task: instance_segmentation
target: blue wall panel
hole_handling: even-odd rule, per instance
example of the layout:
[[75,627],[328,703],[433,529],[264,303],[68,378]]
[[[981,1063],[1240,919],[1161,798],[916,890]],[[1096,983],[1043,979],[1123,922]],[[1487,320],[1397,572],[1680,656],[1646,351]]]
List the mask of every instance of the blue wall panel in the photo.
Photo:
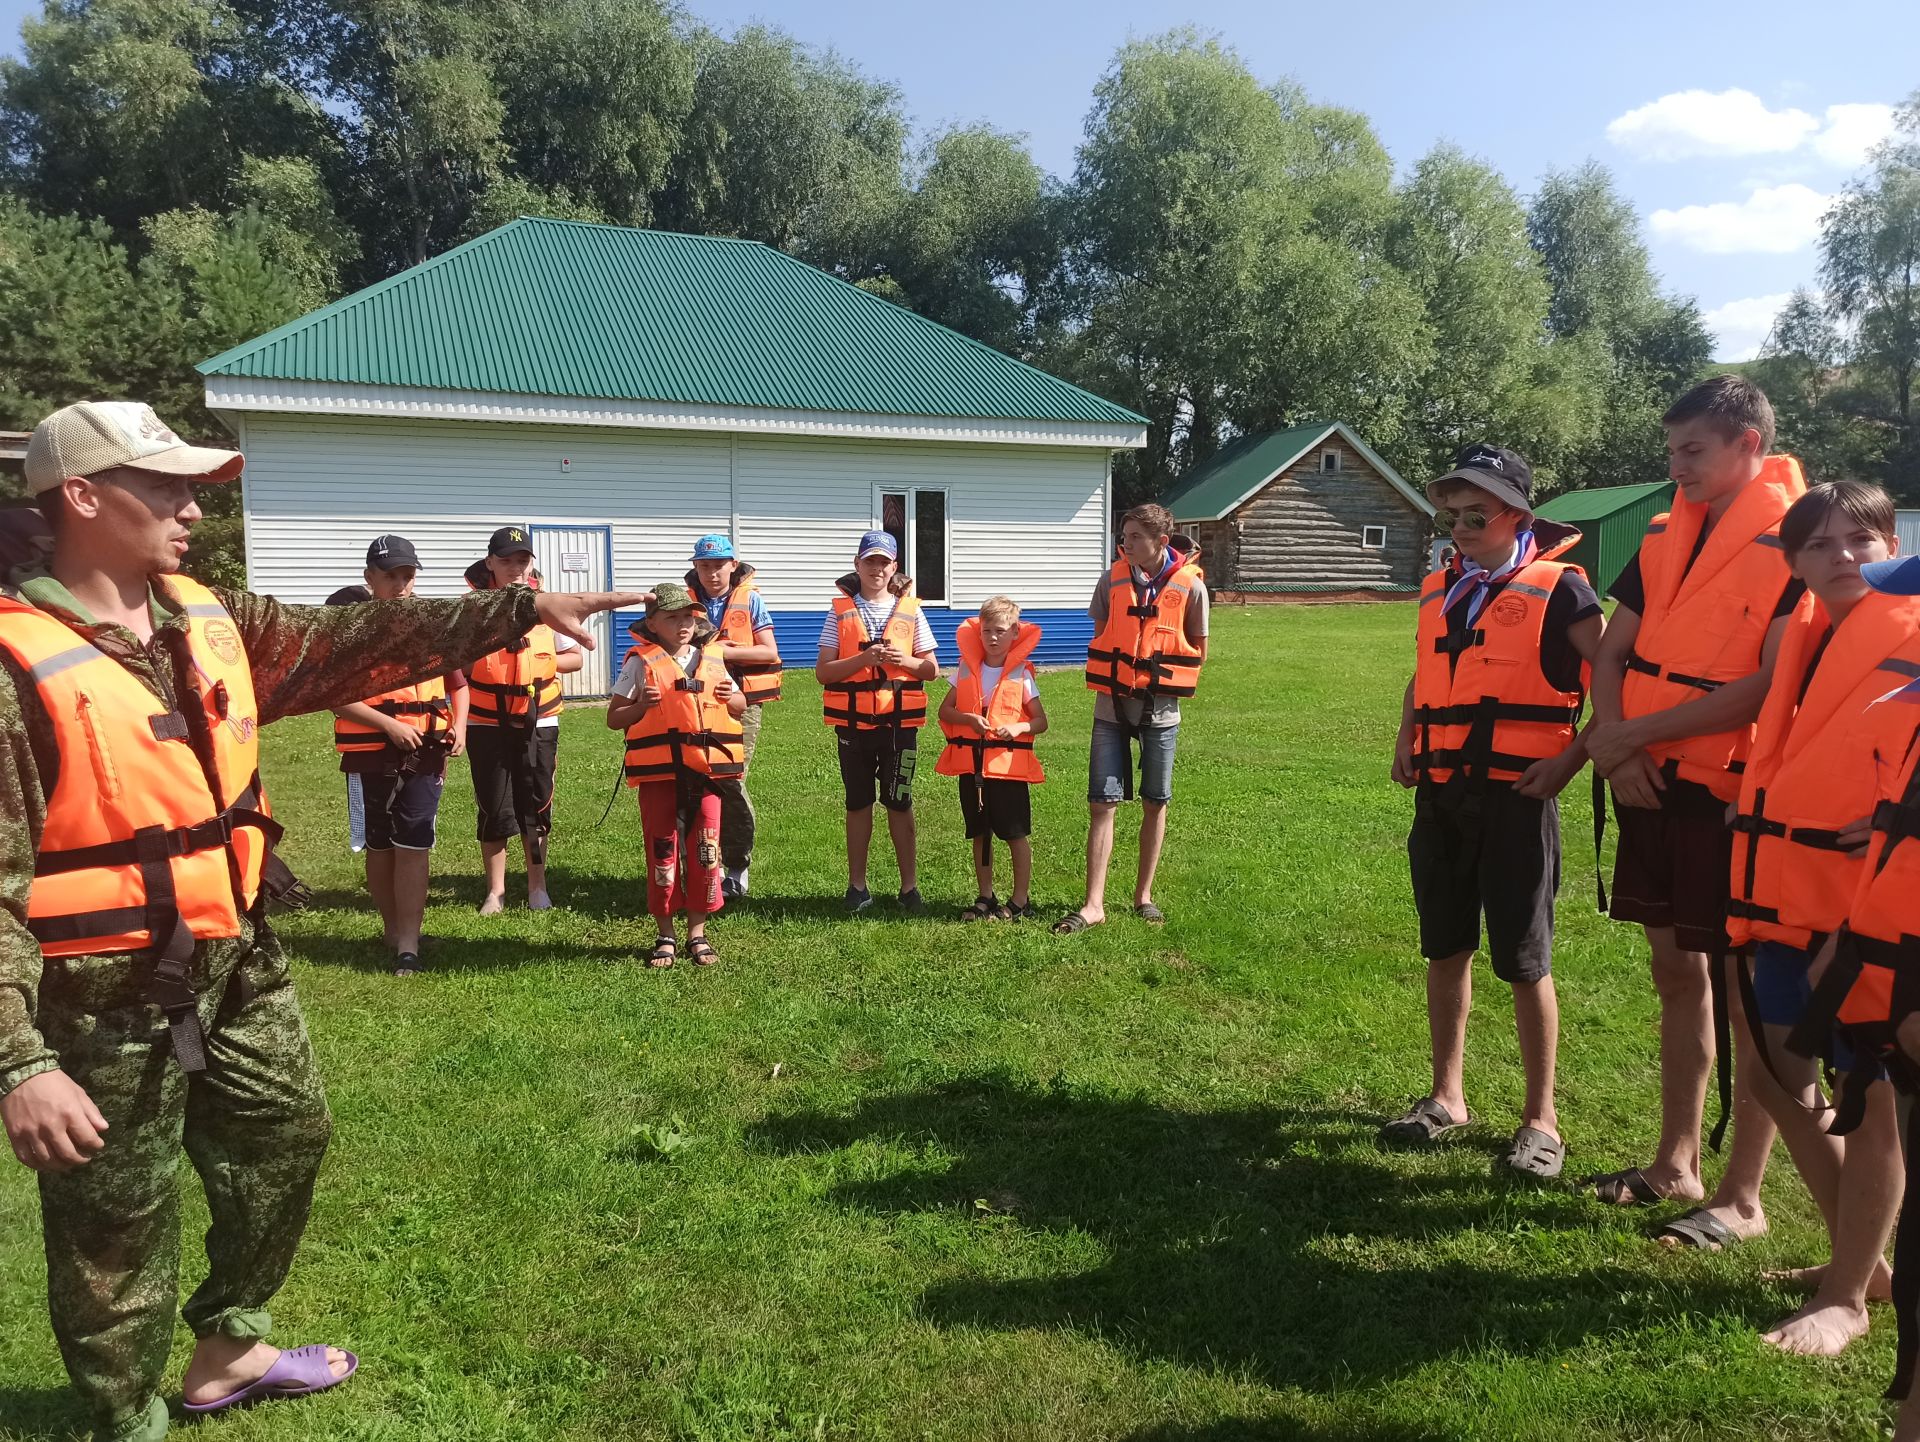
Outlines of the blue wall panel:
[[[1041,625],[1043,636],[1034,658],[1036,664],[1074,666],[1083,665],[1092,633],[1092,622],[1084,610],[1057,609],[1023,611],[1023,618]],[[774,630],[782,657],[789,668],[810,671],[817,656],[819,633],[827,612],[774,611]],[[954,609],[930,608],[925,612],[938,644],[943,671],[957,659],[955,636],[958,627],[971,613]],[[617,612],[613,619],[613,673],[616,677],[632,642],[628,627],[642,612]]]

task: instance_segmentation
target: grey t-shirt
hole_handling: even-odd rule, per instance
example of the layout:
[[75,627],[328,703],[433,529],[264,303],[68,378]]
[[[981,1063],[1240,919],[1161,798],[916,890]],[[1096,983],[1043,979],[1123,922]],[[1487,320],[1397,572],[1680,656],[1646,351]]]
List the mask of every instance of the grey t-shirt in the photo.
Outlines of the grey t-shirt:
[[[1173,726],[1180,723],[1179,698],[1170,696],[1117,699],[1103,692],[1095,696],[1095,719],[1136,728]],[[1184,617],[1187,640],[1197,645],[1208,636],[1209,597],[1204,581],[1195,580]],[[1102,573],[1088,608],[1096,636],[1104,627],[1108,618],[1109,573]],[[1144,587],[1152,579],[1135,568],[1132,575],[1137,586]]]

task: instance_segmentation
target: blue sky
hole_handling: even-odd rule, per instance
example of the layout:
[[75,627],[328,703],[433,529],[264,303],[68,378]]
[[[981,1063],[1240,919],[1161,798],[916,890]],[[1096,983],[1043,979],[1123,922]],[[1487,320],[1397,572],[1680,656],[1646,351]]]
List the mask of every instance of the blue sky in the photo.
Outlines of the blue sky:
[[[1602,7],[1384,0],[1369,5],[1190,0],[1177,6],[1134,0],[982,0],[923,9],[884,0],[694,0],[693,10],[719,30],[762,20],[851,57],[870,73],[898,83],[919,126],[979,121],[1026,134],[1038,160],[1057,175],[1070,173],[1093,86],[1121,43],[1185,23],[1222,36],[1263,80],[1293,77],[1317,99],[1366,112],[1400,167],[1408,167],[1436,142],[1447,139],[1495,164],[1525,194],[1543,172],[1595,158],[1610,166],[1641,215],[1655,262],[1670,287],[1697,298],[1729,359],[1750,353],[1786,291],[1815,277],[1817,218],[1827,199],[1857,170],[1863,146],[1884,129],[1886,109],[1920,88],[1920,47],[1912,0],[1844,0],[1821,7],[1775,0],[1709,6],[1681,0]],[[0,0],[0,34],[16,49],[19,20],[38,4]]]

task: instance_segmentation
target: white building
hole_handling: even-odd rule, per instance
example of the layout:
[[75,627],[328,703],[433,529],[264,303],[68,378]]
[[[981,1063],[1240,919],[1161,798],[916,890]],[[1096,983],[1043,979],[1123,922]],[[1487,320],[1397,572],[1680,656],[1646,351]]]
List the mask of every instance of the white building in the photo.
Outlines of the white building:
[[[1086,600],[1111,554],[1110,455],[1145,443],[1145,419],[760,244],[669,233],[524,218],[204,363],[207,400],[246,452],[245,521],[250,587],[305,604],[359,579],[368,540],[385,531],[408,536],[422,555],[421,594],[453,594],[496,526],[528,523],[550,589],[640,589],[683,576],[695,537],[723,531],[756,569],[788,664],[809,667],[835,578],[848,572],[860,533],[881,525],[901,538],[903,562],[949,655],[953,628],[993,592],[1012,594],[1047,631],[1042,660],[1079,661],[1089,634]],[[616,616],[571,692],[603,695],[626,647],[626,616]]]

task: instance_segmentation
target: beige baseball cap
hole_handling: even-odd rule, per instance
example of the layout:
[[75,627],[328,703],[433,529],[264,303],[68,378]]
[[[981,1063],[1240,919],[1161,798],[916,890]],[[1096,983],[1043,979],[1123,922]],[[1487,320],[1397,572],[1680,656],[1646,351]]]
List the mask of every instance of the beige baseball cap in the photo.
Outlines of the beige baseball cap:
[[172,476],[183,476],[206,482],[229,482],[241,473],[245,458],[237,451],[192,446],[182,441],[146,404],[129,401],[99,401],[71,404],[42,419],[31,433],[24,465],[28,493],[36,496],[59,487],[68,477],[83,477],[121,466]]

